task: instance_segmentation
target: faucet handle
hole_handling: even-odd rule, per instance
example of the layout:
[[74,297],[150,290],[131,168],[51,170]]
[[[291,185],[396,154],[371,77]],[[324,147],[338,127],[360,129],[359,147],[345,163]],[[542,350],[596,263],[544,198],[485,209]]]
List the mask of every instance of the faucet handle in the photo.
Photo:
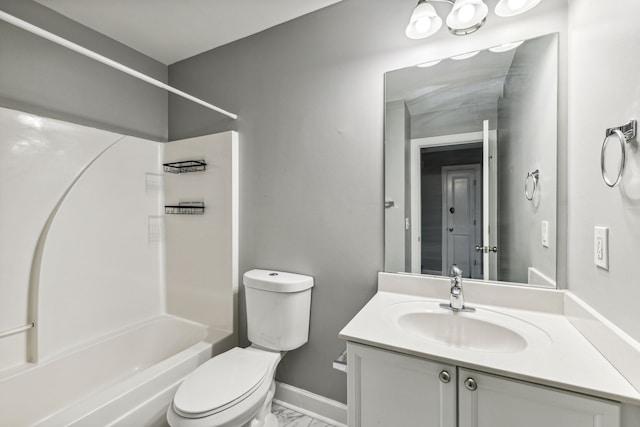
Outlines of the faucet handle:
[[458,277],[462,276],[462,270],[454,264],[450,267],[450,277]]

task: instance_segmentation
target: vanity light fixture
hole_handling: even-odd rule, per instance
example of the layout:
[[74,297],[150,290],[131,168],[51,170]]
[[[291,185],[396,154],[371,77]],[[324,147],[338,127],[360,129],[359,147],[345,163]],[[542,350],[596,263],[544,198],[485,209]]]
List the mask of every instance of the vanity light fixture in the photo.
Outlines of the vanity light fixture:
[[449,31],[455,35],[465,35],[470,34],[478,30],[485,23],[488,12],[488,6],[481,0],[456,0],[451,11],[447,17],[446,21]]
[[426,0],[419,0],[419,1],[412,14],[408,25],[405,32],[408,38],[415,39],[427,38],[439,30],[442,25],[442,19],[437,14],[434,7]]
[[[431,3],[437,2],[450,4],[452,8],[446,19],[446,23],[450,32],[455,35],[467,35],[473,33],[483,26],[488,14],[488,7],[483,0],[419,0],[411,15],[405,33],[408,38],[415,39],[420,39],[428,37],[436,33],[442,25],[442,20]],[[542,0],[500,0],[496,7],[495,12],[498,16],[507,17],[514,16],[525,12],[536,6]]]

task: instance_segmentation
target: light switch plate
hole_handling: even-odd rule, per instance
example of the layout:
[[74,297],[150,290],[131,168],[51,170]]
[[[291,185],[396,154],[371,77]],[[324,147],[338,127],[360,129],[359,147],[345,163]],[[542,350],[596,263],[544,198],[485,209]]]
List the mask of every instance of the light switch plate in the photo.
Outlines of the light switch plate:
[[547,221],[542,221],[541,226],[541,243],[543,247],[548,248],[549,246],[549,222]]
[[608,240],[609,234],[609,228],[607,227],[596,226],[594,229],[594,261],[595,265],[606,270],[610,269],[609,268],[609,244]]

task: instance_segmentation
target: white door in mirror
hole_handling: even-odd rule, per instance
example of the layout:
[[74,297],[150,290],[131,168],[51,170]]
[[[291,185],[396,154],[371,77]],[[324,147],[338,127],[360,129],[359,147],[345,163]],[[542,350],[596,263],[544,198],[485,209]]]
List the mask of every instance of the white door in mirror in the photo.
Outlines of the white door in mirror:
[[594,261],[595,265],[606,270],[610,269],[609,268],[608,252],[609,252],[608,244],[609,228],[605,227],[596,226],[594,229]]

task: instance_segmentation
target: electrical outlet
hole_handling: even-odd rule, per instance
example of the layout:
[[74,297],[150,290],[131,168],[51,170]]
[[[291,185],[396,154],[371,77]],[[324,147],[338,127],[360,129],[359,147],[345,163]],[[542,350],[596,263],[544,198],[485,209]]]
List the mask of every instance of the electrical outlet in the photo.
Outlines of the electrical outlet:
[[609,228],[596,226],[594,229],[594,261],[595,265],[606,270],[610,269],[609,268],[609,244],[608,240],[609,232]]
[[542,221],[541,226],[541,243],[543,247],[548,248],[549,246],[549,222],[547,221]]
[[148,216],[148,242],[149,246],[153,247],[157,247],[163,240],[164,232],[164,216]]

